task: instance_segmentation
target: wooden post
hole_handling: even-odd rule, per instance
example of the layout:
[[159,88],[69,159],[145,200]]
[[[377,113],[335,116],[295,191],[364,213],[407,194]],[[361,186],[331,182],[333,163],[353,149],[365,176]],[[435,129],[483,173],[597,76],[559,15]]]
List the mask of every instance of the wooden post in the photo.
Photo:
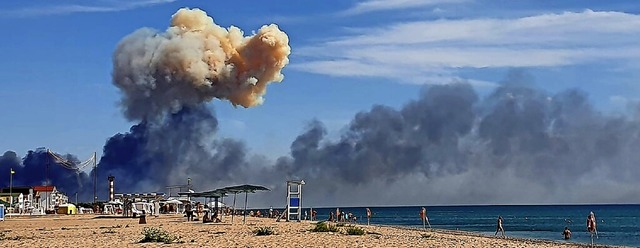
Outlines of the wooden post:
[[236,200],[237,192],[235,193],[234,194],[233,206],[232,211],[232,225],[234,221],[235,210]]
[[244,207],[243,220],[243,224],[245,224],[246,216],[246,212],[248,197],[248,192],[245,191],[245,203]]

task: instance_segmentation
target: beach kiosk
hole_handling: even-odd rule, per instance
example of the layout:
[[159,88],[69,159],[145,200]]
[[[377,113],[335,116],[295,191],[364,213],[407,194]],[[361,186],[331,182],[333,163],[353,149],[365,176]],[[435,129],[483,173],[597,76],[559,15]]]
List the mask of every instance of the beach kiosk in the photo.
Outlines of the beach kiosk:
[[304,180],[292,180],[287,182],[287,221],[295,220],[299,221],[301,220],[302,202],[302,187],[305,183]]

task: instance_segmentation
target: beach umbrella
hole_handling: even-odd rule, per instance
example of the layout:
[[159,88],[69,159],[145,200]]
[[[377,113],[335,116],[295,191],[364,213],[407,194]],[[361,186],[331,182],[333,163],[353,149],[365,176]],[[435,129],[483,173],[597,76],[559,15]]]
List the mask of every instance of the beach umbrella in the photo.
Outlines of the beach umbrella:
[[[248,193],[254,193],[257,191],[269,191],[271,190],[267,188],[262,186],[254,185],[241,185],[237,186],[232,186],[223,188],[226,192],[233,193],[234,195],[233,210],[235,215],[235,209],[236,195],[239,193],[245,193],[245,200],[243,216],[243,223],[245,223],[246,219],[246,211],[248,199]],[[233,214],[232,216],[232,225],[233,223]]]

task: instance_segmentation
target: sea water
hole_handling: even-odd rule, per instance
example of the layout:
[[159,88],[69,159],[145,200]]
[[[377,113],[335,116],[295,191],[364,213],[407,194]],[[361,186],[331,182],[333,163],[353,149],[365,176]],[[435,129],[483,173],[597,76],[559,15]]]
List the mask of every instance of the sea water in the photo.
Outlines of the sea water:
[[[586,218],[592,210],[596,215],[598,235],[595,243],[622,246],[640,247],[640,205],[510,205],[508,206],[435,206],[427,207],[427,214],[431,227],[441,229],[470,231],[492,236],[495,234],[498,215],[503,217],[503,224],[507,237],[514,237],[540,239],[564,242],[585,243],[591,243],[591,236],[586,230]],[[412,207],[369,207],[373,213],[371,224],[392,225],[410,227],[423,227],[419,215],[422,206],[414,206]],[[357,223],[366,224],[366,207],[346,207],[339,210],[347,213],[351,212],[357,219]],[[335,212],[336,208],[316,208],[318,220],[327,220],[330,211]],[[572,233],[572,238],[566,242],[562,233],[565,227],[569,227]]]

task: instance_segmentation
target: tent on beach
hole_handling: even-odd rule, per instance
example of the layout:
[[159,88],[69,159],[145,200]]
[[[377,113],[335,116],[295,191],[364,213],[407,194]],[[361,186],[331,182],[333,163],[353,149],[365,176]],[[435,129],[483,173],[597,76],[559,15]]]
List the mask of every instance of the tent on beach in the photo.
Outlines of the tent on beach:
[[166,206],[169,205],[169,206],[173,205],[176,206],[172,209],[175,211],[167,212],[168,213],[173,213],[177,214],[180,213],[180,206],[183,205],[183,202],[179,200],[175,199],[171,199],[164,202],[162,203]]
[[65,204],[59,205],[57,213],[60,214],[78,214],[76,206],[74,204],[68,203],[69,204]]

